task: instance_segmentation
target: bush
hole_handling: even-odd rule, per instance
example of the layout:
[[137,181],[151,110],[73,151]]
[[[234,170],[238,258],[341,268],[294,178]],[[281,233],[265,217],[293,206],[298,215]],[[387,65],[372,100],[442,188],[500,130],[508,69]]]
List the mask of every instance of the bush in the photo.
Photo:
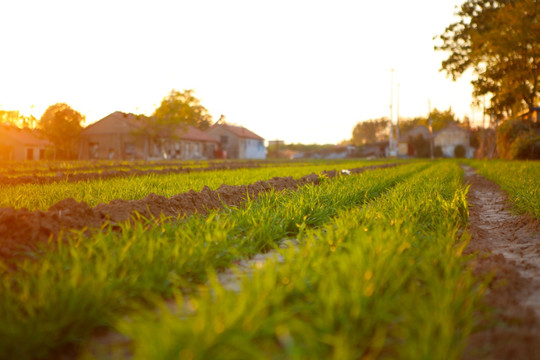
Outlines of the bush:
[[441,146],[436,146],[434,150],[434,156],[437,157],[443,157],[443,154]]
[[525,134],[520,134],[514,141],[511,145],[509,151],[509,157],[512,159],[540,159],[540,135],[534,132],[530,132]]
[[417,157],[425,158],[430,157],[430,143],[428,139],[424,139],[423,135],[419,133],[416,137],[412,138],[409,135],[409,142],[414,151],[414,155]]
[[503,122],[497,129],[497,149],[500,157],[507,159],[532,159],[539,158],[537,146],[539,146],[537,143],[540,136],[540,124],[534,123],[527,119],[525,120],[508,120]]
[[464,158],[466,154],[466,150],[464,146],[460,144],[454,148],[454,157],[457,158]]

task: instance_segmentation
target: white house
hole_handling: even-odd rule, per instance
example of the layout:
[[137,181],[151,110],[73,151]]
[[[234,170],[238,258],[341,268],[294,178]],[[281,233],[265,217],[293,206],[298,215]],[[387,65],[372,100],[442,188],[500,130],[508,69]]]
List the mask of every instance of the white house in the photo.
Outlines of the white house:
[[455,157],[455,148],[459,145],[463,146],[465,150],[465,158],[472,158],[474,155],[474,149],[470,145],[470,133],[466,130],[454,123],[450,123],[449,125],[437,132],[434,137],[434,143],[435,147],[439,146],[441,149],[444,157]]

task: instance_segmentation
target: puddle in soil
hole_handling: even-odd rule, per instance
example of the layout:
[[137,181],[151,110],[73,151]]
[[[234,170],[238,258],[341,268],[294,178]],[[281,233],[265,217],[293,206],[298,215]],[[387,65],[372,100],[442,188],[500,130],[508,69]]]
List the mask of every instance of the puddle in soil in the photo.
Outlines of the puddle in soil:
[[471,167],[464,167],[466,181],[470,186],[468,197],[469,207],[469,232],[472,238],[467,249],[468,253],[476,252],[480,255],[470,264],[478,277],[484,278],[492,274],[493,278],[484,297],[485,303],[494,310],[491,315],[485,314],[479,317],[480,324],[479,330],[472,334],[465,355],[466,359],[486,358],[495,359],[540,359],[540,225],[538,221],[526,216],[513,215],[507,196],[497,185],[478,174]]

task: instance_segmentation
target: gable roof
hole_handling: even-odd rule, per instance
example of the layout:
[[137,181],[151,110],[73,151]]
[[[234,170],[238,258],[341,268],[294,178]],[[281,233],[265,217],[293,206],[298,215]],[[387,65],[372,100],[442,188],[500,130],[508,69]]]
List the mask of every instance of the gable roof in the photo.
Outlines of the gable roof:
[[22,129],[14,126],[10,126],[0,125],[0,134],[2,138],[8,140],[8,142],[28,146],[52,146],[51,142],[48,140],[40,137],[36,130]]
[[241,126],[232,125],[226,124],[215,124],[211,127],[213,128],[217,127],[221,127],[227,130],[237,136],[241,138],[246,138],[264,141],[264,138]]
[[219,141],[210,135],[194,127],[194,126],[189,125],[185,128],[180,127],[174,132],[180,139],[185,140],[205,142],[212,142],[219,143]]
[[[116,133],[121,130],[126,132],[141,127],[138,123],[139,116],[129,113],[125,113],[118,111],[116,111],[93,123],[87,126],[82,130],[82,134],[99,134]],[[107,128],[107,124],[114,126],[114,129],[110,128]]]
[[[118,133],[119,131],[130,132],[136,129],[140,129],[142,125],[140,120],[140,116],[130,113],[125,113],[118,111],[116,111],[88,126],[83,131],[83,133],[91,133],[96,135],[110,133]],[[183,140],[210,142],[218,142],[218,140],[191,125],[185,126],[181,124],[174,130],[174,134]],[[114,124],[114,128],[109,128],[99,129],[100,127],[104,127],[105,122],[110,122]]]
[[399,141],[402,142],[408,142],[409,138],[409,137],[414,138],[418,136],[418,135],[422,135],[424,138],[429,137],[430,133],[429,134],[429,129],[427,126],[423,125],[416,125],[416,126],[412,128],[408,131],[404,133],[400,134],[400,138]]
[[434,134],[438,134],[443,133],[449,131],[453,131],[457,130],[459,131],[468,133],[468,131],[454,122],[451,122],[445,127],[436,132],[434,132]]

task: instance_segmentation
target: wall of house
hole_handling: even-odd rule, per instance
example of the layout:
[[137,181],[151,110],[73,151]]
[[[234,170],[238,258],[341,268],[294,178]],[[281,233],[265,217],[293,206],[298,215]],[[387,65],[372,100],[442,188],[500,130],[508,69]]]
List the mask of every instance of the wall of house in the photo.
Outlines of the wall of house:
[[244,153],[242,152],[240,138],[233,134],[227,130],[221,127],[217,126],[206,130],[207,133],[217,139],[221,144],[221,148],[227,152],[227,158],[243,158]]
[[188,140],[184,139],[182,140],[172,140],[168,142],[167,147],[167,154],[168,158],[172,159],[191,160],[199,160],[214,159],[214,151],[218,145],[216,143],[200,141]]
[[454,157],[454,153],[455,149],[458,145],[462,145],[466,151],[466,157],[470,158],[473,154],[473,150],[470,146],[469,141],[469,136],[470,136],[467,132],[460,129],[449,129],[447,130],[443,129],[435,135],[434,146],[438,146],[441,148],[442,152],[445,157]]
[[246,141],[246,145],[245,158],[250,159],[266,159],[266,149],[262,140],[250,139],[245,139]]
[[141,137],[136,137],[132,135],[116,133],[118,134],[87,134],[81,135],[80,141],[79,158],[82,160],[102,159],[121,160],[127,160],[144,159],[145,144],[146,139]]

